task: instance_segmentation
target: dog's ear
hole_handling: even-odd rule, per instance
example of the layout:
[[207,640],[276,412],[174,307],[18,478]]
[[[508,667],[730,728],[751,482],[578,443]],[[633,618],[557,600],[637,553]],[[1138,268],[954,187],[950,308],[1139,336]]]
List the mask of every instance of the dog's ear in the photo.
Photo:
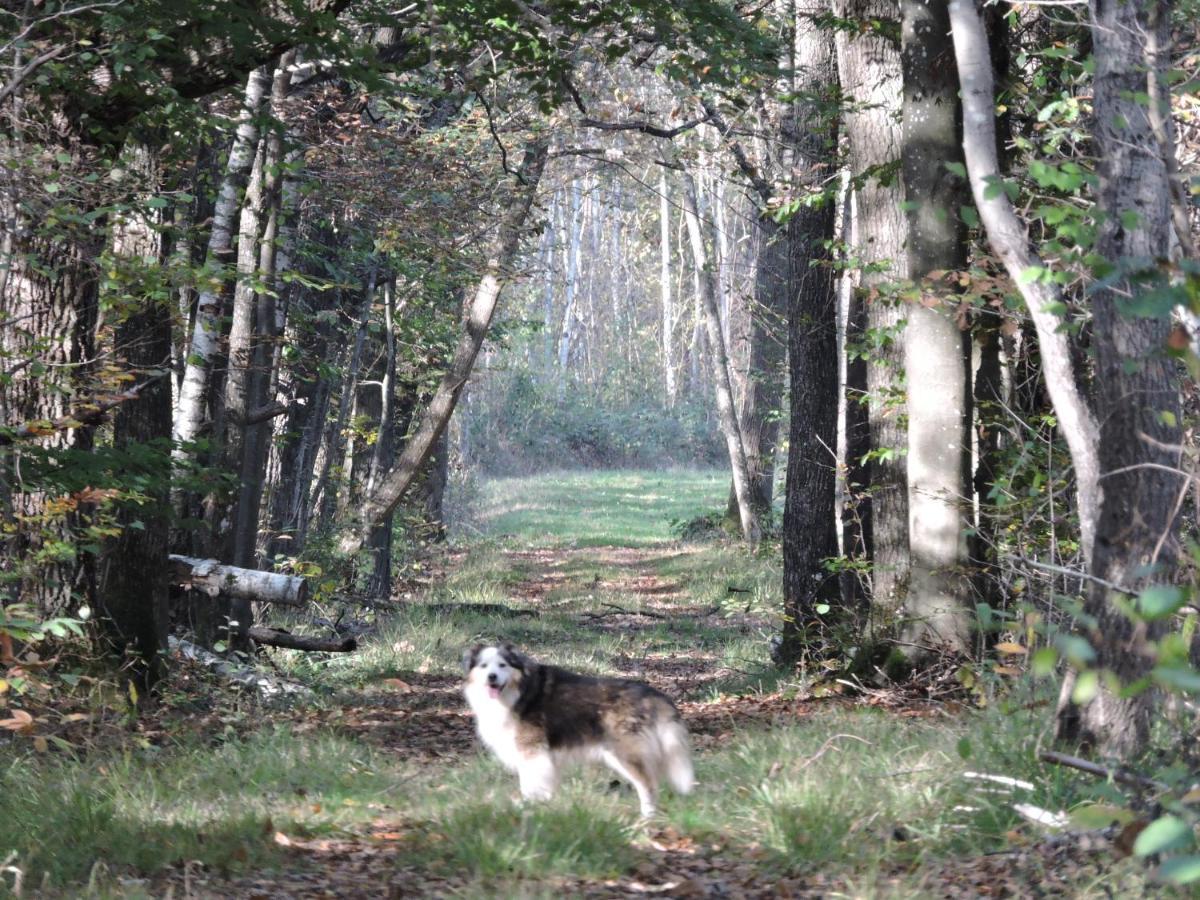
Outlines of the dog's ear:
[[513,668],[523,671],[530,667],[532,661],[518,650],[511,642],[506,642],[500,646],[504,657]]
[[469,673],[474,666],[480,654],[484,648],[484,644],[477,644],[472,647],[464,651],[462,658],[462,663],[464,672]]

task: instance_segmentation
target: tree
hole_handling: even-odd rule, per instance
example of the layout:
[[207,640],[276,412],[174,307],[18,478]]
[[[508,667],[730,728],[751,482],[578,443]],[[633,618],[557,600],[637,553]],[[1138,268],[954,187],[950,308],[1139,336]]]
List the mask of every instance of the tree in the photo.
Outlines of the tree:
[[961,165],[958,87],[945,0],[902,0],[903,137],[902,173],[907,221],[907,276],[914,284],[914,300],[906,310],[904,349],[908,415],[907,474],[911,581],[904,606],[906,643],[967,653],[970,647],[966,569],[971,483],[970,335],[965,322],[961,325],[953,294],[945,289],[946,273],[966,268],[965,230],[959,215],[965,185],[955,169]]
[[836,297],[830,251],[836,208],[827,184],[827,163],[836,147],[839,122],[828,100],[837,89],[836,59],[832,45],[813,21],[820,9],[797,5],[791,49],[795,93],[785,134],[791,140],[795,166],[795,198],[787,225],[789,242],[798,249],[791,273],[798,283],[788,309],[788,352],[790,383],[790,424],[783,531],[784,597],[784,629],[777,657],[788,662],[802,657],[814,626],[823,621],[822,604],[835,602],[839,586],[827,562],[837,555],[835,520],[835,487],[838,387]]
[[1122,692],[1146,676],[1154,660],[1149,644],[1163,632],[1163,623],[1136,624],[1121,610],[1120,593],[1138,590],[1174,561],[1178,486],[1169,474],[1179,461],[1179,399],[1174,364],[1165,354],[1170,321],[1147,313],[1138,303],[1161,279],[1156,260],[1169,241],[1169,171],[1146,104],[1164,104],[1168,4],[1150,2],[1090,5],[1096,56],[1094,137],[1100,161],[1098,199],[1101,223],[1095,247],[1101,279],[1093,291],[1093,341],[1098,407],[1106,412],[1099,426],[1092,418],[1072,371],[1070,356],[1052,308],[1058,292],[1034,253],[1000,182],[996,165],[992,77],[984,30],[973,0],[951,0],[950,11],[965,112],[964,148],[973,194],[991,243],[1022,292],[1037,327],[1048,388],[1075,466],[1083,547],[1090,574],[1085,607],[1095,666],[1113,679],[1097,678],[1083,691],[1072,670],[1064,682],[1057,713],[1058,737],[1113,757],[1130,757],[1145,746],[1154,702],[1153,691]]
[[[904,314],[895,296],[906,275],[904,207],[900,190],[901,108],[900,34],[895,4],[886,0],[842,0],[833,6],[836,14],[854,24],[854,29],[839,29],[836,39],[842,96],[842,129],[846,142],[846,166],[850,175],[851,204],[844,230],[856,267],[846,318],[846,489],[852,500],[845,511],[844,548],[847,557],[871,560],[871,592],[867,605],[871,629],[886,633],[898,622],[908,587],[908,498],[905,462],[904,399],[898,385],[904,366],[904,349],[897,333]],[[860,607],[857,583],[846,589],[846,601]]]
[[751,498],[751,481],[740,427],[735,409],[729,363],[717,296],[719,291],[716,273],[706,250],[700,218],[695,181],[690,173],[684,172],[684,214],[691,244],[694,266],[700,277],[700,304],[706,329],[719,424],[727,446],[743,536],[750,547],[756,548],[761,539],[761,528]]
[[534,137],[528,142],[520,169],[514,174],[508,194],[503,200],[494,243],[470,304],[454,357],[423,414],[418,429],[409,440],[395,466],[381,479],[377,488],[368,496],[339,532],[338,547],[346,556],[352,556],[362,547],[372,529],[382,523],[396,507],[431,455],[452,414],[487,334],[503,284],[515,258],[530,209],[545,165],[548,150],[545,137]]
[[[895,626],[907,595],[910,569],[908,495],[904,454],[907,442],[904,426],[905,401],[900,377],[904,366],[904,347],[899,333],[905,312],[895,298],[899,286],[906,277],[905,225],[899,171],[902,142],[901,115],[902,82],[899,31],[895,4],[878,0],[841,0],[833,7],[838,17],[853,23],[855,30],[839,30],[836,41],[839,77],[845,101],[842,120],[853,198],[853,254],[859,265],[858,285],[852,290],[848,337],[863,336],[848,348],[852,357],[865,358],[865,386],[849,379],[847,478],[849,494],[859,497],[849,517],[861,523],[861,536],[871,567],[871,621],[883,632]],[[853,412],[866,408],[866,436]],[[865,319],[865,333],[857,328]]]
[[[1171,3],[1163,0],[1129,0],[1120,4],[1093,0],[1089,5],[1096,60],[1093,137],[1099,162],[1097,200],[1101,222],[1094,250],[1102,261],[1092,299],[1097,408],[1104,411],[1099,430],[1100,505],[1090,566],[1097,579],[1089,583],[1085,607],[1098,670],[1116,675],[1116,684],[1103,681],[1089,703],[1065,686],[1058,713],[1058,739],[1095,748],[1104,755],[1127,758],[1140,751],[1148,739],[1155,698],[1153,690],[1126,695],[1119,689],[1145,678],[1155,662],[1149,645],[1167,631],[1163,619],[1136,625],[1120,608],[1121,593],[1109,585],[1136,592],[1172,569],[1176,560],[1180,483],[1181,419],[1177,365],[1167,354],[1170,315],[1139,307],[1139,298],[1163,285],[1159,262],[1169,244],[1171,181],[1164,151],[1151,122],[1152,109],[1170,110],[1166,93]],[[1168,113],[1163,127],[1173,127]]]

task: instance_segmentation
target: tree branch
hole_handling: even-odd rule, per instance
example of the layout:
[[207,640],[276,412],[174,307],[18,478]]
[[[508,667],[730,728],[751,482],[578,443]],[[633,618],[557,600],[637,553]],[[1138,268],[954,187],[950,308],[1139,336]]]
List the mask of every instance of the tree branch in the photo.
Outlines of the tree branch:
[[581,119],[580,125],[606,131],[635,131],[665,139],[671,139],[680,134],[691,130],[709,119],[707,115],[684,123],[673,128],[664,128],[653,124],[647,121],[637,122],[604,122],[590,118]]

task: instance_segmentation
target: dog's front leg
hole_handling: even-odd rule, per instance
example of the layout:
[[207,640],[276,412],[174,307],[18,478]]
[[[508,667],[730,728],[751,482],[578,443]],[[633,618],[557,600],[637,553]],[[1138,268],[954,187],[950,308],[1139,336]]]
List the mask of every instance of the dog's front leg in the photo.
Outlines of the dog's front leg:
[[556,790],[558,778],[557,768],[549,752],[543,752],[526,757],[519,766],[518,773],[522,797],[527,800],[549,800]]

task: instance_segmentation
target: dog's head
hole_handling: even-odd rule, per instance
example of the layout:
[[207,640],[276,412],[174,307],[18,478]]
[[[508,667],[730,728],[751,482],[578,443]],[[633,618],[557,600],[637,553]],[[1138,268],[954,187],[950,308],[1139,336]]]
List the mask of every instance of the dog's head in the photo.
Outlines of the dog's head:
[[477,645],[464,652],[463,661],[466,678],[466,689],[495,700],[502,700],[511,705],[520,693],[521,684],[531,664],[512,644],[506,643],[502,645]]

